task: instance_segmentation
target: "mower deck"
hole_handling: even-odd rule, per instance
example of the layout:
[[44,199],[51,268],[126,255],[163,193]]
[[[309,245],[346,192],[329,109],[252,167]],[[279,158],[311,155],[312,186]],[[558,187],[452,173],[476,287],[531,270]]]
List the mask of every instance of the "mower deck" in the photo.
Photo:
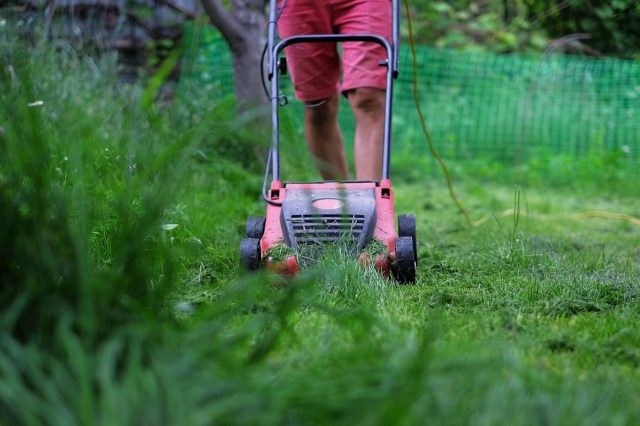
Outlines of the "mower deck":
[[[373,181],[339,182],[284,183],[273,181],[268,195],[269,201],[265,218],[250,218],[247,227],[247,238],[243,241],[241,249],[241,261],[246,269],[258,269],[262,263],[271,271],[292,276],[317,261],[327,246],[340,246],[348,255],[358,259],[362,263],[372,263],[387,278],[392,274],[401,282],[413,282],[415,278],[415,220],[412,215],[399,216],[399,229],[402,233],[395,231],[394,201],[389,179],[377,183]],[[377,247],[384,246],[384,250],[366,250],[374,240]]]

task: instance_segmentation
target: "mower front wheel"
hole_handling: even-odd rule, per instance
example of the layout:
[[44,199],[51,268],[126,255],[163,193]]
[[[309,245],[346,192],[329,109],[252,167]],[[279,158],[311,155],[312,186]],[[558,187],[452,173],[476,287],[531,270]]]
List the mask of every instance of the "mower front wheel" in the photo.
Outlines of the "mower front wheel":
[[256,238],[246,238],[241,241],[240,250],[240,265],[243,270],[248,271],[255,271],[259,269],[260,263],[260,240]]
[[416,266],[414,248],[414,243],[413,238],[406,236],[396,238],[396,258],[393,271],[396,279],[400,284],[414,284],[416,279]]

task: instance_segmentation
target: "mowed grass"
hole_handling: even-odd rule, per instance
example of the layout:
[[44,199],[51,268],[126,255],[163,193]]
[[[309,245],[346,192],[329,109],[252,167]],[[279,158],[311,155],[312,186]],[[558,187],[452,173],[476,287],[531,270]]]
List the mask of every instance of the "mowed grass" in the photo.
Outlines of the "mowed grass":
[[[400,180],[395,183],[397,213],[414,213],[418,216],[419,272],[416,286],[399,286],[338,256],[328,258],[316,269],[283,287],[276,278],[260,275],[246,280],[281,298],[293,291],[293,309],[274,315],[269,304],[252,306],[252,314],[270,317],[278,336],[266,358],[269,391],[284,397],[285,412],[296,421],[387,423],[420,423],[428,420],[450,424],[564,424],[633,423],[639,417],[637,392],[640,337],[636,329],[640,284],[640,229],[631,217],[618,217],[617,212],[637,217],[640,210],[638,193],[607,194],[594,182],[582,182],[574,187],[526,186],[493,181],[478,182],[478,176],[462,176],[455,187],[475,224],[468,225],[451,200],[442,179],[430,177],[421,182]],[[220,284],[205,283],[183,289],[182,297],[203,306],[216,302]],[[259,200],[250,205],[249,214],[263,214],[265,207]],[[235,244],[241,239],[245,218],[230,217],[238,223]],[[222,287],[237,285],[234,272]],[[593,216],[583,214],[594,211],[614,214]]]
[[[396,213],[416,213],[419,244],[418,282],[413,286],[400,286],[332,251],[315,268],[290,281],[263,273],[245,275],[238,270],[238,250],[247,216],[263,214],[261,151],[267,138],[250,129],[250,118],[234,117],[232,100],[217,100],[195,93],[149,108],[143,85],[118,89],[110,60],[99,62],[72,52],[32,51],[28,57],[2,44],[1,174],[2,292],[0,375],[0,424],[166,424],[170,425],[251,424],[637,424],[640,419],[640,334],[637,329],[640,288],[640,227],[631,219],[640,217],[640,198],[633,170],[603,186],[597,176],[557,187],[550,183],[516,178],[509,171],[485,174],[453,163],[455,189],[474,223],[468,224],[451,201],[443,179],[417,159],[394,158]],[[304,145],[290,141],[283,161],[295,176],[314,178],[304,161]],[[579,216],[588,211],[627,214],[623,216]]]

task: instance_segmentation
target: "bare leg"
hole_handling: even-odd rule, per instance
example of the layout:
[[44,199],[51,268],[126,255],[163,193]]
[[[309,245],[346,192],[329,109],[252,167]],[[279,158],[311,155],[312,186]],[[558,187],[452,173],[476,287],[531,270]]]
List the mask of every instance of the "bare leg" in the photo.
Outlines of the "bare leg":
[[357,180],[380,180],[382,176],[382,170],[384,119],[385,91],[376,88],[362,87],[348,92],[347,97],[354,113],[356,125],[354,147],[356,175]]
[[343,180],[348,179],[349,175],[348,166],[345,153],[343,137],[339,127],[337,119],[340,93],[336,93],[319,106],[309,106],[305,108],[304,120],[305,128],[305,134],[310,153],[312,154],[316,162],[316,166],[324,180]]

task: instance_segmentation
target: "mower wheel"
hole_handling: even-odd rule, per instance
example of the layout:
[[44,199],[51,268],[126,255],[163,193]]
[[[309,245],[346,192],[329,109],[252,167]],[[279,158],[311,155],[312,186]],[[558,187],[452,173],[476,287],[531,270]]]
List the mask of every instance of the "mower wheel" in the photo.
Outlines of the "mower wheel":
[[255,271],[259,269],[260,263],[260,249],[259,244],[260,240],[256,238],[246,238],[241,241],[240,250],[240,265],[243,270],[248,271]]
[[411,237],[413,241],[414,260],[417,265],[418,261],[417,250],[416,225],[415,215],[411,214],[405,214],[401,215],[398,215],[398,233],[399,237]]
[[263,237],[265,225],[265,217],[250,216],[247,221],[246,230],[246,236],[249,238],[255,238],[259,239]]
[[401,236],[396,239],[396,256],[395,265],[393,270],[396,280],[401,284],[411,284],[415,283],[416,277],[416,266],[414,248],[414,242],[412,238],[408,236]]

